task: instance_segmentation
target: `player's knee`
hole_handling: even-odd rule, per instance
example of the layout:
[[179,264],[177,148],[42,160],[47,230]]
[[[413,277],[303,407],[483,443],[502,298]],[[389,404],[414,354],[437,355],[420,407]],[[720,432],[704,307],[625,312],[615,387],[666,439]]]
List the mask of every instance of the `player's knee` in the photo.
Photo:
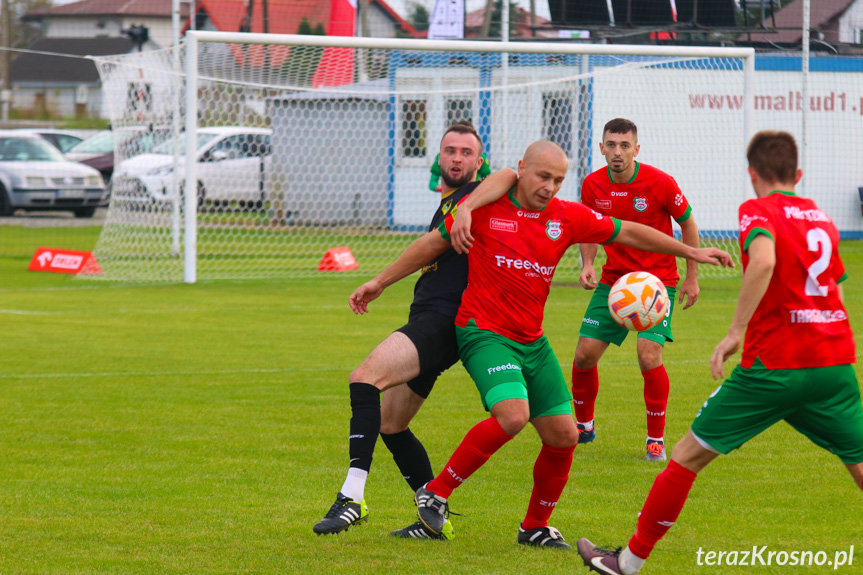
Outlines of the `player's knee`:
[[597,354],[581,347],[578,347],[575,354],[574,362],[576,367],[581,370],[586,370],[591,369],[596,366],[602,354]]
[[549,428],[547,432],[541,435],[543,444],[560,449],[576,448],[578,441],[579,433],[574,421],[570,417],[571,425],[567,422],[556,425],[552,428]]
[[364,362],[352,372],[349,377],[349,384],[360,383],[366,383],[374,386],[382,391],[387,388],[389,382],[382,374],[379,370],[371,368],[366,364],[368,363]]
[[663,346],[651,340],[644,339],[639,341],[637,352],[638,360],[641,371],[646,371],[653,369],[662,365],[663,357]]
[[638,356],[639,367],[641,371],[648,371],[662,365],[662,353],[657,354],[649,352],[645,353],[639,353]]
[[352,371],[349,377],[349,384],[360,383],[367,383],[366,378],[366,373],[362,365]]
[[529,410],[511,410],[494,415],[503,430],[512,437],[518,434],[527,424],[529,420]]

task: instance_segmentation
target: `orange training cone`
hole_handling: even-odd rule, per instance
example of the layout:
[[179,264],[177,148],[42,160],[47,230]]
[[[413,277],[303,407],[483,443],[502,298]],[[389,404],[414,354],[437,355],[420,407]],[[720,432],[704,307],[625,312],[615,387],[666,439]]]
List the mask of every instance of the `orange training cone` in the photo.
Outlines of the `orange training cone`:
[[332,248],[327,251],[323,257],[318,267],[318,271],[346,271],[358,269],[358,264],[348,246],[342,246],[340,247]]

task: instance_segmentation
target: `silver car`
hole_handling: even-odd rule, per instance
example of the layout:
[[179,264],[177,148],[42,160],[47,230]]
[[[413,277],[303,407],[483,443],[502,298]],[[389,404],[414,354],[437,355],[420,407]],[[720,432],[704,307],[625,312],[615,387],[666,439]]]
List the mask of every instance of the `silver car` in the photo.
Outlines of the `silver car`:
[[40,137],[7,130],[0,132],[0,216],[12,216],[16,209],[35,211],[54,210],[72,211],[76,217],[92,217],[97,207],[104,204],[107,199],[104,183],[98,171],[90,167],[66,159],[61,152]]

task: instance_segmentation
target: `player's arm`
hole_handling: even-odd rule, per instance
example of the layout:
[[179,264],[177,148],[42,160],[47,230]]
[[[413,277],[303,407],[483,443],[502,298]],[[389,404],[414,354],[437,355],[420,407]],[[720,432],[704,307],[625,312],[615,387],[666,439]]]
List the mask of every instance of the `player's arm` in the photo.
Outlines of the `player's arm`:
[[[686,276],[680,287],[679,298],[679,303],[683,303],[684,310],[695,304],[699,297],[700,289],[698,282],[697,275],[698,262],[687,258],[686,263]],[[699,248],[699,237],[698,228],[694,218],[690,215],[687,219],[678,222],[681,228],[681,238],[683,243],[694,248]]]
[[382,271],[373,279],[359,287],[349,298],[349,305],[355,314],[363,314],[368,312],[368,304],[381,295],[385,288],[416,271],[435,259],[449,248],[450,244],[442,237],[440,232],[435,229],[416,240],[391,264]]
[[582,270],[579,277],[580,285],[587,290],[591,290],[596,288],[597,277],[594,265],[595,259],[598,252],[598,244],[588,243],[583,243],[578,245],[582,261]]
[[439,161],[439,153],[435,158],[435,159],[431,167],[430,174],[429,190],[433,191],[440,191],[440,181],[441,173]]
[[727,252],[714,248],[695,248],[682,243],[663,233],[642,224],[621,219],[619,232],[611,241],[642,250],[672,255],[694,260],[700,263],[704,263],[726,267],[734,267],[733,260]]
[[772,277],[776,261],[775,246],[773,239],[765,234],[758,234],[749,244],[747,251],[749,258],[749,263],[743,277],[737,306],[735,314],[726,336],[716,347],[711,358],[711,372],[715,380],[723,377],[723,363],[738,350],[748,324],[767,290]]
[[476,189],[472,192],[458,205],[450,232],[453,248],[459,254],[468,252],[474,239],[470,232],[472,220],[472,210],[479,208],[495,201],[506,194],[518,181],[517,173],[509,168],[505,168],[494,173],[485,178]]

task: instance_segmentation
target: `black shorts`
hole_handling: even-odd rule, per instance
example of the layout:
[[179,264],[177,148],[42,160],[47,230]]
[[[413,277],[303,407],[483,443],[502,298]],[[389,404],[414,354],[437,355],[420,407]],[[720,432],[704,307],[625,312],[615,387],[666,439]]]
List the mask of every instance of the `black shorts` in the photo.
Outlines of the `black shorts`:
[[457,344],[453,317],[431,311],[421,311],[410,315],[408,323],[395,331],[402,333],[408,337],[418,350],[420,366],[420,374],[407,383],[411,390],[425,399],[429,396],[436,380],[444,371],[456,363],[460,358]]

